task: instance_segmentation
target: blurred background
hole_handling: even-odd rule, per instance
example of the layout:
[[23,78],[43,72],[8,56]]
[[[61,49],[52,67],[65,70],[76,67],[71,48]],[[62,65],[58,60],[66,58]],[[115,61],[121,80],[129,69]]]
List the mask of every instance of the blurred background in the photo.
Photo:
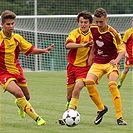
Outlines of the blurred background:
[[34,4],[36,1],[37,5],[37,14],[40,15],[75,15],[79,12],[83,10],[85,10],[89,11],[93,13],[96,8],[101,7],[105,8],[108,12],[108,14],[133,14],[133,1],[131,0],[0,0],[0,12],[2,12],[7,9],[14,11],[17,15],[34,15]]
[[[121,33],[122,37],[126,29],[131,28],[131,21],[133,17],[133,0],[0,0],[0,14],[5,10],[10,10],[16,13],[17,17],[15,27],[15,33],[19,33],[21,35],[27,40],[32,43],[36,47],[40,48],[44,48],[54,43],[55,47],[54,48],[49,55],[45,54],[39,55],[32,55],[26,56],[20,53],[19,60],[21,64],[25,71],[59,71],[66,70],[67,60],[67,52],[68,52],[65,48],[65,40],[70,31],[79,26],[76,19],[78,13],[84,10],[91,12],[93,14],[94,10],[99,7],[103,7],[107,11],[109,19],[108,24],[112,26]],[[123,58],[120,69],[123,70],[123,62],[124,58]]]

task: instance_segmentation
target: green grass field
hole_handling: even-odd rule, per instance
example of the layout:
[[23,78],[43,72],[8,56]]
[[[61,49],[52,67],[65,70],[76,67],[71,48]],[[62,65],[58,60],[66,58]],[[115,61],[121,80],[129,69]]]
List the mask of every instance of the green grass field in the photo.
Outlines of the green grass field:
[[99,125],[94,125],[93,122],[96,116],[97,108],[91,100],[87,93],[86,88],[83,89],[80,96],[80,100],[78,108],[78,112],[79,112],[81,116],[81,120],[78,126],[72,127],[62,126],[58,124],[58,119],[61,118],[65,108],[66,98],[66,87],[65,89],[66,73],[64,72],[27,72],[25,74],[28,83],[31,96],[30,102],[34,108],[36,112],[44,118],[47,122],[47,124],[42,126],[38,126],[27,114],[25,118],[20,118],[17,113],[17,108],[14,103],[15,98],[10,94],[8,92],[4,93],[0,90],[1,95],[0,98],[1,103],[0,106],[0,133],[133,133],[133,96],[132,73],[130,72],[126,78],[123,85],[120,90],[122,99],[123,109],[123,114],[124,120],[126,120],[128,124],[127,126],[119,126],[116,124],[115,111],[112,102],[111,95],[107,87],[107,80],[106,76],[102,77],[100,84],[97,86],[102,99],[105,105],[107,105],[109,109],[108,113],[104,117],[102,123]]

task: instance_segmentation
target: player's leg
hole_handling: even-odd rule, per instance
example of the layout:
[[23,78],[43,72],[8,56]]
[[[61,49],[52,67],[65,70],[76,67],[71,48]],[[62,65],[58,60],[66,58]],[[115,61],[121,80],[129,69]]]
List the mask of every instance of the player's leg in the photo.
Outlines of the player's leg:
[[72,94],[75,84],[76,77],[75,76],[75,69],[76,71],[75,66],[71,65],[73,64],[68,64],[67,69],[67,75],[66,88],[67,92],[66,97],[67,101],[65,110],[67,110],[69,106],[72,96]]
[[19,86],[23,92],[24,95],[27,101],[31,100],[30,99],[30,95],[27,85],[25,86]]
[[[26,80],[22,72],[22,70],[19,75],[15,75],[16,79],[16,82],[17,84],[21,89],[27,101],[30,99],[30,95],[27,85]],[[23,119],[25,117],[25,113],[23,109],[23,108],[20,107],[18,103],[18,101],[16,98],[15,103],[17,105],[18,109],[18,113]]]
[[98,81],[102,76],[104,73],[102,70],[102,68],[99,64],[95,64],[95,62],[91,67],[88,73],[86,78],[86,82],[85,82],[88,92],[88,94],[97,107],[98,108],[97,115],[97,116],[94,122],[97,126],[97,124],[100,124],[101,120],[102,122],[103,116],[108,110],[109,109],[105,106],[103,104],[99,95],[97,88],[95,87],[95,83],[98,82]]
[[[30,97],[29,91],[27,85],[22,85],[24,86],[20,86],[21,90],[22,90],[27,101],[31,98]],[[25,117],[25,113],[23,109],[19,106],[18,101],[16,98],[15,103],[17,105],[18,109],[18,113],[23,119]]]
[[120,79],[120,80],[117,87],[118,87],[119,90],[120,88],[121,87],[124,80],[129,70],[131,65],[133,64],[131,63],[132,61],[130,63],[130,59],[126,57],[124,61],[124,69],[121,74]]
[[72,96],[72,94],[75,84],[70,84],[72,85],[67,85],[67,92],[66,97],[67,101],[65,106],[65,110],[66,110],[70,107],[69,106]]
[[19,100],[15,99],[15,103],[18,108],[18,113],[21,118],[24,118],[25,117],[25,113],[23,109],[23,107],[22,109],[18,103],[18,101]]
[[[67,67],[67,77],[66,90],[67,91],[66,94],[66,99],[67,101],[65,106],[65,110],[67,110],[69,106],[71,98],[72,98],[72,94],[75,84],[75,78],[73,72],[73,67],[70,63]],[[62,118],[58,120],[59,124],[61,125],[65,125],[65,123]]]
[[[79,97],[81,89],[84,87],[84,83],[83,80],[77,80],[79,81],[75,83],[75,86],[74,84],[70,86],[72,87],[71,89],[69,85],[68,87],[67,85],[67,98],[66,111],[68,108],[75,109],[73,110],[77,109],[78,104],[79,100]],[[64,123],[63,119],[59,119],[59,124],[64,125],[65,125],[65,121]]]
[[78,80],[75,84],[74,89],[72,93],[72,97],[70,103],[69,108],[76,110],[78,106],[79,100],[79,98],[80,92],[84,86],[84,84],[83,80]]
[[[74,66],[70,64],[67,67],[67,86],[66,84],[67,88],[67,96],[66,94],[67,100],[66,109],[71,108],[75,109],[77,108],[74,108],[78,106],[79,94],[81,90],[84,86],[84,84],[83,79],[85,78],[89,68],[88,67],[84,68],[86,67],[83,68]],[[59,123],[62,125],[64,125],[65,124],[62,119],[59,119]]]
[[[67,92],[66,97],[67,101],[65,106],[65,110],[68,110],[70,102],[72,97],[72,93],[74,86],[74,84],[67,86]],[[62,118],[58,120],[59,124],[61,125],[65,125],[65,123]]]
[[116,117],[118,126],[119,125],[126,125],[127,124],[122,118],[122,107],[120,93],[117,87],[117,86],[116,82],[118,78],[118,73],[115,71],[114,71],[110,73],[109,76],[109,81],[108,86],[112,96],[112,100],[116,111]]
[[79,96],[82,89],[85,85],[85,82],[86,76],[90,68],[91,67],[81,67],[83,68],[79,67],[75,67],[75,75],[76,79],[74,89],[72,93],[72,98],[70,102],[69,108],[76,110],[78,106],[79,100]]
[[102,119],[103,119],[103,115],[108,111],[108,108],[105,106],[103,104],[99,95],[97,88],[94,86],[95,82],[94,80],[87,79],[86,81],[86,85],[88,92],[88,93],[92,100],[94,102],[98,109],[97,114],[97,116],[94,122],[95,125],[96,123],[96,125],[101,123]]
[[131,67],[124,67],[124,69],[121,74],[119,83],[118,84],[118,89],[120,89],[120,87],[121,87],[126,76],[130,68]]
[[27,101],[21,89],[14,81],[10,81],[6,88],[6,90],[15,96],[17,100],[18,104],[31,118],[36,121],[38,125],[42,125],[46,123],[41,117],[37,114],[36,113],[29,102]]

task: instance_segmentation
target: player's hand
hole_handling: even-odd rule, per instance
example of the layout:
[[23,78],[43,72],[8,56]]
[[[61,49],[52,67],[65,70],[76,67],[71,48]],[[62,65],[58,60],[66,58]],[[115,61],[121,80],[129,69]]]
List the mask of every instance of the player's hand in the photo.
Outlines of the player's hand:
[[45,53],[48,53],[49,55],[50,51],[51,50],[52,50],[54,46],[54,44],[52,44],[52,45],[48,47],[45,49]]
[[119,66],[119,62],[117,62],[117,61],[113,59],[113,60],[110,61],[110,64],[112,64],[112,66],[117,66],[118,67]]
[[129,56],[127,52],[125,52],[125,57],[127,57],[128,59]]
[[94,44],[93,40],[90,41],[82,45],[85,47],[89,47],[93,45]]

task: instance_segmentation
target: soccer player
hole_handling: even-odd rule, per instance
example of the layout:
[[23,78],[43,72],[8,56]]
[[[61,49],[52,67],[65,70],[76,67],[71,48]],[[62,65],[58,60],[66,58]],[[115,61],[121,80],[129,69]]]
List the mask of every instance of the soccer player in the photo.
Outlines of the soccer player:
[[1,18],[2,24],[1,22],[2,28],[2,29],[0,32],[0,82],[4,90],[4,92],[7,91],[13,95],[14,95],[16,99],[16,103],[19,108],[19,115],[23,118],[25,115],[26,112],[32,119],[36,121],[38,125],[42,125],[46,124],[46,120],[45,122],[34,110],[28,100],[30,99],[30,96],[26,81],[24,74],[19,62],[18,61],[18,57],[21,50],[25,55],[33,54],[50,53],[50,50],[53,48],[54,44],[45,49],[40,49],[36,48],[30,43],[24,39],[21,35],[13,33],[14,28],[15,24],[16,14],[11,11],[7,10],[1,14]]
[[[77,109],[77,105],[78,106],[80,92],[84,86],[84,81],[86,77],[87,73],[90,68],[90,66],[92,63],[92,57],[90,53],[91,46],[93,42],[92,40],[92,36],[91,36],[89,27],[93,20],[92,16],[90,12],[83,11],[78,14],[77,19],[78,25],[79,27],[71,31],[66,39],[66,49],[69,50],[67,58],[68,59],[67,72],[67,82],[66,86],[67,90],[66,99],[67,99],[66,110],[69,108],[73,109]],[[64,125],[64,123],[62,119],[60,119],[59,122],[62,125]]]
[[124,46],[119,32],[117,31],[109,25],[107,23],[108,19],[106,10],[102,8],[99,8],[95,10],[94,15],[94,20],[96,24],[96,25],[89,26],[93,37],[94,45],[94,54],[93,63],[87,75],[86,81],[86,85],[88,92],[88,93],[92,100],[94,102],[98,109],[97,116],[94,122],[95,125],[100,124],[100,123],[102,120],[104,114],[108,111],[108,107],[103,104],[101,100],[97,89],[95,86],[96,82],[97,84],[101,78],[104,74],[107,74],[108,82],[108,86],[110,93],[111,91],[112,99],[116,112],[117,125],[126,125],[127,123],[123,120],[122,115],[122,107],[120,93],[117,87],[117,86],[116,82],[118,78],[118,74],[119,70],[118,69],[120,61],[123,56],[125,52]]
[[120,80],[118,84],[118,88],[120,89],[120,87],[121,87],[124,80],[126,76],[126,75],[128,72],[131,66],[133,66],[133,18],[132,20],[132,27],[125,31],[123,39],[123,43],[124,41],[126,51],[125,54],[124,69],[122,73],[121,72]]

